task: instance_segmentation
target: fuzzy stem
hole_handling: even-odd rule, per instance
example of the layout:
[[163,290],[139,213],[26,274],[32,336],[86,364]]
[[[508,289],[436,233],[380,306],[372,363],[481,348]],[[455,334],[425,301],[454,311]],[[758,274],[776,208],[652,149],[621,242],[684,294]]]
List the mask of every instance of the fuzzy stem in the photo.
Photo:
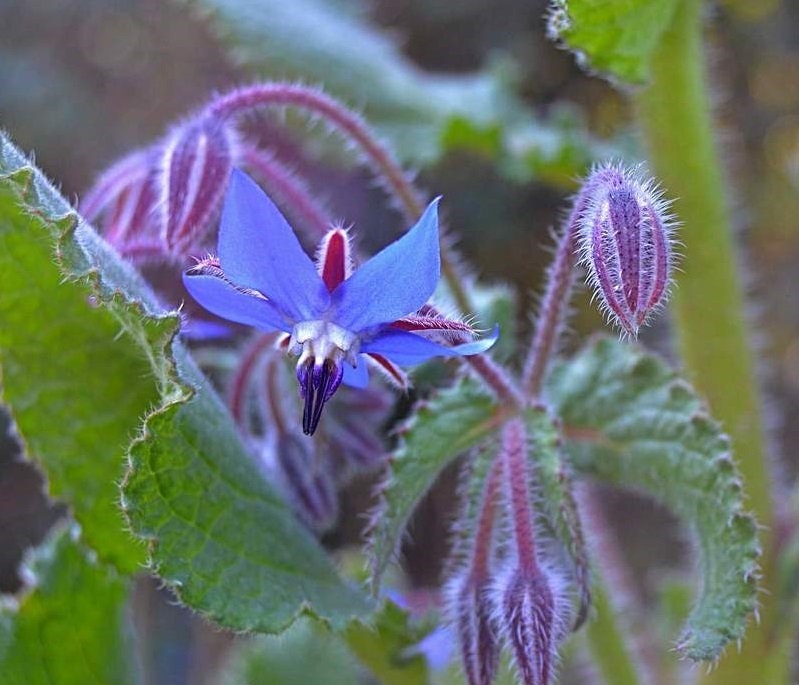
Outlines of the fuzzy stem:
[[620,624],[619,618],[609,598],[607,589],[598,573],[594,574],[592,591],[595,617],[587,624],[587,640],[595,664],[601,674],[603,682],[614,685],[642,685],[643,681],[639,679],[635,662],[631,655],[625,632]]
[[549,364],[557,348],[558,340],[565,321],[575,278],[576,247],[581,218],[589,200],[593,184],[585,184],[574,199],[572,209],[559,239],[554,260],[547,274],[547,284],[524,366],[522,385],[525,395],[533,401],[537,399]]
[[655,641],[649,633],[647,625],[642,621],[639,603],[636,598],[632,579],[625,563],[614,532],[608,523],[601,500],[595,488],[589,484],[584,484],[576,493],[591,545],[592,556],[596,560],[594,584],[597,619],[591,622],[588,631],[589,644],[596,662],[606,682],[621,685],[657,685],[660,681],[657,654],[654,650]]
[[228,402],[232,416],[239,426],[246,428],[246,421],[244,413],[247,392],[253,371],[263,352],[271,346],[275,339],[275,334],[260,334],[244,351],[240,361],[230,381],[228,397]]
[[267,364],[265,379],[265,385],[266,403],[274,425],[278,433],[284,434],[288,432],[288,423],[285,417],[280,399],[281,393],[281,389],[279,383],[279,363],[277,359],[272,359]]
[[470,574],[472,582],[476,584],[485,580],[489,577],[489,566],[492,536],[493,532],[497,499],[502,482],[503,464],[501,459],[494,459],[484,486],[481,508],[478,517],[471,558]]
[[[564,322],[575,279],[574,269],[575,263],[575,233],[572,228],[574,223],[571,216],[568,225],[562,233],[558,244],[554,261],[548,271],[548,281],[535,326],[524,367],[522,384],[526,396],[535,399],[539,393],[544,376],[556,348],[560,331]],[[572,216],[576,213],[573,209]]]
[[[651,85],[637,96],[638,117],[647,141],[654,170],[677,201],[673,207],[685,226],[681,234],[685,255],[674,296],[674,310],[682,358],[692,382],[706,396],[714,416],[720,420],[732,437],[737,463],[744,477],[749,506],[762,524],[761,539],[764,549],[763,586],[773,588],[773,503],[760,406],[729,213],[725,199],[723,175],[714,142],[714,132],[709,95],[711,88],[705,77],[702,38],[702,3],[698,0],[679,0],[672,22],[654,56]],[[703,682],[733,685],[756,682],[788,683],[788,658],[785,644],[768,644],[775,594],[762,594],[760,624],[751,626],[740,654],[732,650],[712,673],[703,676]]]
[[291,214],[298,224],[309,230],[317,241],[325,235],[330,225],[329,219],[323,209],[319,207],[301,180],[269,153],[247,146],[241,152],[243,164],[251,170],[272,197]]
[[[524,399],[504,367],[498,364],[485,354],[462,358],[464,362],[470,365],[475,372],[491,391],[495,393],[497,397],[505,407],[518,409],[524,406]],[[426,309],[426,315],[444,318],[442,313],[434,306],[427,304]],[[455,342],[466,342],[466,338],[456,335]]]
[[[215,100],[209,107],[209,114],[225,118],[235,116],[249,109],[264,106],[292,106],[310,111],[320,116],[344,136],[358,146],[379,177],[386,181],[388,188],[398,200],[404,216],[408,222],[415,222],[424,211],[425,203],[421,194],[386,147],[381,144],[367,126],[363,119],[337,101],[318,90],[304,86],[293,84],[274,83],[270,84],[258,84],[233,91]],[[446,243],[442,241],[442,272],[457,304],[465,312],[471,311],[470,303],[457,271],[455,259]]]
[[486,354],[482,354],[463,358],[464,360],[495,394],[504,406],[519,408],[523,406],[524,401],[522,396],[507,374],[503,367],[498,364]]
[[527,465],[527,434],[522,419],[514,418],[507,423],[503,433],[502,458],[505,463],[504,469],[509,507],[516,544],[517,553],[520,567],[527,573],[531,573],[538,569],[532,507],[530,499],[530,482]]

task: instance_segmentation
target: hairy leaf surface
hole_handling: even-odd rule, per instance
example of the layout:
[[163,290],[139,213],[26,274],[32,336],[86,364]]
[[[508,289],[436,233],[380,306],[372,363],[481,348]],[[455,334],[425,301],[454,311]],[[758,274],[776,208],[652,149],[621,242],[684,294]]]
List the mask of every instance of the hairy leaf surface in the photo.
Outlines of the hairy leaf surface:
[[649,75],[651,58],[672,18],[677,0],[553,0],[549,21],[549,34],[562,40],[575,52],[584,66],[606,73],[620,80],[632,83],[644,83]]
[[451,387],[435,395],[429,401],[418,406],[414,414],[402,430],[400,444],[393,455],[390,474],[381,491],[381,500],[374,518],[370,541],[373,582],[376,588],[382,575],[398,548],[407,523],[417,504],[449,463],[492,433],[501,424],[501,417],[492,398],[480,389],[473,381],[463,378]]
[[[114,506],[126,443],[140,425],[141,413],[158,400],[132,450],[122,499],[132,531],[149,542],[148,563],[189,606],[232,628],[277,632],[304,610],[340,627],[370,611],[367,599],[340,579],[326,554],[267,482],[240,440],[229,414],[179,341],[173,341],[179,318],[164,312],[147,286],[86,224],[80,223],[67,203],[8,141],[2,138],[0,150],[0,239],[5,240],[4,278],[2,292],[2,358],[5,396],[25,438],[49,458],[44,465],[77,515],[86,532],[86,540],[102,557],[125,560],[124,568],[131,571],[144,556],[142,546],[131,546]],[[94,416],[102,419],[99,430],[92,430]],[[106,431],[104,421],[113,425],[116,432]],[[109,463],[96,471],[100,459]]]
[[742,638],[748,618],[756,607],[758,545],[755,520],[745,511],[741,483],[734,464],[728,438],[710,417],[690,386],[658,359],[633,346],[602,338],[585,347],[572,361],[557,365],[548,381],[548,398],[566,426],[567,448],[576,471],[616,485],[644,492],[671,509],[697,535],[702,585],[677,646],[689,659],[714,661],[729,642]]
[[20,600],[20,607],[0,609],[0,685],[127,685],[133,682],[133,672],[129,658],[128,628],[125,607],[129,583],[111,568],[88,559],[85,551],[65,530],[58,530],[46,544],[36,550],[29,564],[35,585],[33,590]]

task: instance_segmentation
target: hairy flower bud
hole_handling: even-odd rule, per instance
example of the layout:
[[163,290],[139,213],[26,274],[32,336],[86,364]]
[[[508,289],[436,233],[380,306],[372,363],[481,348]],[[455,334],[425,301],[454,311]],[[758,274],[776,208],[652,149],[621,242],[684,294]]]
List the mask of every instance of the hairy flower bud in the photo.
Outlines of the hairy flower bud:
[[328,460],[317,459],[312,444],[291,433],[281,433],[277,441],[276,455],[280,481],[288,497],[300,517],[316,530],[324,531],[335,522],[338,512],[338,504],[335,483],[328,469]]
[[495,679],[499,663],[499,655],[500,647],[493,618],[493,610],[488,583],[479,581],[472,573],[463,573],[455,576],[449,584],[448,591],[449,599],[448,606],[450,617],[459,639],[464,670],[469,685],[490,685]]
[[120,160],[103,173],[82,199],[79,207],[81,214],[99,228],[107,241],[114,245],[122,254],[127,254],[129,245],[146,244],[154,241],[153,226],[153,216],[157,203],[157,196],[154,185],[155,177],[155,153],[149,148],[137,151]]
[[159,178],[159,186],[161,194],[160,219],[161,239],[172,253],[182,253],[196,246],[211,227],[211,223],[219,210],[233,166],[234,154],[233,136],[223,121],[209,115],[201,115],[177,127],[168,135],[163,145]]
[[330,455],[335,464],[333,469],[337,483],[347,482],[354,473],[367,472],[381,466],[389,456],[383,441],[381,429],[386,422],[394,403],[387,389],[383,385],[375,384],[367,388],[359,389],[344,387],[339,392],[339,401],[331,405],[326,430]]
[[497,586],[495,598],[500,629],[513,658],[521,682],[525,685],[548,685],[552,680],[555,668],[557,644],[565,633],[565,628],[568,624],[568,608],[561,596],[560,584],[554,575],[543,571],[537,567],[533,568],[516,567],[512,572],[505,575]]
[[637,172],[613,165],[596,168],[586,180],[583,189],[588,195],[586,208],[580,219],[579,244],[583,262],[589,273],[589,280],[608,313],[627,334],[636,336],[639,328],[664,300],[668,290],[673,262],[672,236],[674,221],[668,213],[668,206],[653,180],[643,180]]

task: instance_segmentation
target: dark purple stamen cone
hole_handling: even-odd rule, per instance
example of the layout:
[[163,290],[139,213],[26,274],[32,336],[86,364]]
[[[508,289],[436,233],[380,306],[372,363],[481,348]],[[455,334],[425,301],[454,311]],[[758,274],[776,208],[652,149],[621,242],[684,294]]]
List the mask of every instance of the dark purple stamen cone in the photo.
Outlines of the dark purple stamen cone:
[[554,672],[555,648],[559,637],[558,620],[556,613],[556,599],[546,575],[538,570],[517,569],[508,578],[498,597],[501,626],[522,682],[526,685],[549,685]]
[[232,168],[234,155],[232,135],[223,122],[205,114],[178,127],[167,138],[163,146],[159,184],[162,196],[160,223],[163,241],[171,252],[181,254],[193,248],[203,238],[220,207]]
[[300,394],[304,401],[303,418],[303,432],[307,435],[313,435],[318,425],[324,405],[332,396],[340,385],[343,375],[343,367],[341,363],[330,360],[324,360],[318,364],[314,358],[310,358],[297,366],[297,376],[300,387]]
[[470,573],[456,579],[452,588],[452,612],[460,642],[464,671],[469,685],[491,685],[497,675],[500,648],[492,616],[492,607],[486,583],[476,582]]
[[669,284],[673,258],[671,244],[672,220],[667,211],[667,203],[662,200],[659,192],[651,181],[642,181],[634,172],[614,166],[606,166],[595,170],[584,183],[590,201],[581,219],[580,245],[584,262],[589,271],[589,278],[608,311],[628,334],[635,336],[648,317],[663,301]]
[[288,497],[300,517],[316,530],[324,531],[335,522],[338,510],[338,505],[334,480],[328,469],[325,461],[316,459],[311,443],[304,440],[293,434],[283,433],[278,439],[276,448],[278,464],[280,468],[282,482]]

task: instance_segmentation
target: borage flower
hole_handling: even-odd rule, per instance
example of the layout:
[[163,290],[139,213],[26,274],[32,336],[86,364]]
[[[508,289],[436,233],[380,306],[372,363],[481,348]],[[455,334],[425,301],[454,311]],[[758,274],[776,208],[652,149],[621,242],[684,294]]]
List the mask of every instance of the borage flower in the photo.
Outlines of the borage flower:
[[303,250],[295,234],[275,205],[245,173],[234,169],[224,203],[218,242],[218,256],[205,259],[183,274],[187,291],[205,308],[219,317],[267,331],[279,330],[290,334],[288,352],[299,356],[297,367],[300,394],[304,402],[303,431],[310,436],[316,429],[324,406],[342,383],[364,388],[368,381],[367,360],[402,385],[406,378],[397,365],[414,365],[435,357],[467,356],[482,353],[494,345],[498,332],[482,340],[446,346],[423,335],[438,331],[472,336],[473,330],[465,323],[419,311],[434,291],[440,276],[439,237],[436,199],[412,229],[353,272],[347,231],[339,228],[331,229],[321,243],[316,266]]

